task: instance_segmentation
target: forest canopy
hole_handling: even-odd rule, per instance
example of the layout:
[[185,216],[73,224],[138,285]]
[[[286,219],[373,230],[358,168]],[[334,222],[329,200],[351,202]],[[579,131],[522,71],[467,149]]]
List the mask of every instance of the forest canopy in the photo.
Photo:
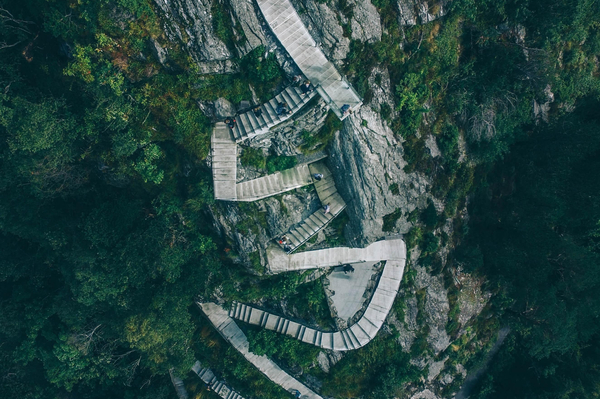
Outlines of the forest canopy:
[[[199,355],[231,368],[230,380],[243,381],[269,399],[282,393],[241,362],[204,323],[193,302],[200,295],[209,296],[218,287],[228,299],[280,298],[297,291],[300,276],[278,276],[269,280],[250,275],[226,258],[227,245],[212,227],[213,185],[205,162],[212,125],[196,102],[224,97],[236,102],[248,96],[247,81],[258,81],[260,98],[280,82],[282,72],[273,56],[261,58],[262,47],[237,60],[243,66],[235,74],[201,76],[193,60],[180,48],[174,48],[167,66],[160,64],[148,41],[164,35],[151,0],[58,0],[0,1],[0,371],[0,395],[4,398],[174,398],[169,373],[185,375]],[[597,62],[600,52],[600,2],[592,0],[454,0],[448,4],[448,14],[437,23],[401,29],[395,0],[373,0],[387,32],[377,44],[352,41],[345,71],[366,100],[373,96],[367,80],[375,66],[389,68],[396,108],[381,108],[381,115],[403,141],[407,172],[438,173],[434,194],[448,202],[444,216],[451,217],[469,194],[471,221],[452,261],[488,278],[494,317],[513,330],[475,394],[479,398],[591,398],[600,395],[599,311],[600,307],[600,82]],[[326,380],[325,391],[370,397],[392,397],[408,380],[421,378],[406,353],[399,350],[393,333],[344,359]],[[417,133],[432,109],[440,116],[432,127],[445,160],[441,167],[433,167]],[[554,93],[548,123],[533,118],[531,104],[548,100],[547,87]],[[305,353],[303,349],[260,336],[269,352]],[[435,252],[440,241],[428,231],[406,237]],[[439,222],[432,203],[420,217],[427,229]],[[459,164],[459,140],[464,135],[472,165]],[[329,120],[317,138],[331,139],[340,122]],[[220,33],[230,39],[225,18],[215,22]],[[514,39],[517,26],[526,32],[525,39]]]

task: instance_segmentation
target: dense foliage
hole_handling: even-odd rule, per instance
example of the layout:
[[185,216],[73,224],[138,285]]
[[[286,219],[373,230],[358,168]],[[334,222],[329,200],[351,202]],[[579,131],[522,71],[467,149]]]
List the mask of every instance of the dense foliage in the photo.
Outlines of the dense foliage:
[[[228,75],[199,75],[195,64],[173,43],[165,67],[154,57],[151,41],[166,41],[150,0],[35,0],[0,4],[0,371],[0,396],[8,398],[105,397],[150,398],[174,397],[168,372],[185,375],[197,357],[249,396],[273,399],[288,395],[250,366],[211,329],[193,305],[195,297],[219,290],[227,300],[276,302],[291,296],[290,305],[322,324],[330,323],[320,282],[302,285],[304,274],[260,276],[260,261],[252,274],[228,261],[232,250],[213,234],[207,211],[212,204],[210,173],[202,162],[208,153],[211,123],[199,109],[196,101],[225,97],[235,102],[252,97],[247,84],[252,81],[259,97],[266,99],[283,78],[275,57],[260,46],[240,60],[240,72]],[[600,394],[598,330],[600,232],[599,179],[600,140],[598,58],[600,51],[600,3],[593,0],[453,0],[446,18],[425,25],[400,28],[395,0],[374,0],[386,29],[380,43],[352,41],[346,71],[367,102],[372,96],[369,80],[375,67],[389,71],[396,106],[382,105],[380,112],[403,142],[406,171],[419,171],[435,178],[431,193],[447,205],[440,216],[432,203],[408,216],[416,226],[406,237],[408,244],[422,247],[422,263],[430,266],[445,238],[433,234],[445,217],[452,217],[475,186],[470,231],[455,258],[475,272],[487,275],[495,296],[484,328],[497,328],[500,321],[510,323],[513,332],[477,392],[480,398],[522,397],[557,398],[595,397]],[[410,355],[400,350],[393,328],[362,349],[348,355],[321,378],[325,393],[348,397],[385,398],[403,394],[402,385],[421,377],[409,358],[427,349],[426,331],[420,332]],[[251,335],[252,346],[292,367],[313,368],[315,348],[261,332]],[[229,17],[226,2],[212,2],[215,33],[233,50],[242,36]],[[314,136],[305,131],[303,152],[323,150],[341,125],[332,113]],[[295,165],[295,158],[269,156],[247,148],[241,162],[272,172]],[[549,124],[534,125],[532,101],[545,102],[548,83],[554,95]],[[443,156],[434,163],[423,143],[431,132]],[[339,218],[331,225],[340,238],[328,238],[330,245],[343,245],[342,230],[347,218]],[[385,230],[391,230],[402,213],[399,209],[384,218]],[[460,161],[462,138],[477,165]],[[337,6],[350,19],[353,6],[341,0]],[[241,204],[243,213],[259,215],[253,204]],[[237,228],[256,229],[255,221],[242,223]],[[447,329],[453,335],[459,328],[454,320]],[[391,195],[399,195],[398,185],[390,184]],[[344,35],[351,34],[351,24],[344,24]]]
[[574,113],[562,117],[549,128],[539,128],[526,140],[515,146],[508,157],[494,168],[480,187],[473,209],[472,235],[459,252],[462,261],[489,276],[491,288],[497,292],[496,304],[515,334],[502,349],[481,389],[478,398],[557,398],[596,397],[600,392],[599,375],[600,353],[598,343],[600,331],[600,252],[598,248],[598,229],[600,218],[600,176],[597,172],[600,158],[600,102],[595,99],[580,103]]

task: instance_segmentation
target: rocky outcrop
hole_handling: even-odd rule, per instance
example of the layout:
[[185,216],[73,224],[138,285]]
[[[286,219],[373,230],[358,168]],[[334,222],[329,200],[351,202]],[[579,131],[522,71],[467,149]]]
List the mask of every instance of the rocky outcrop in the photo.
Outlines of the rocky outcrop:
[[350,27],[352,32],[351,37],[356,40],[373,42],[381,40],[382,31],[380,14],[370,0],[354,0],[349,2],[352,6],[352,17],[350,21]]
[[[224,4],[227,14],[221,17],[231,20],[235,49],[229,48],[225,42],[219,38],[214,28],[213,13],[215,3],[224,0],[155,0],[158,9],[162,13],[164,24],[163,28],[167,37],[171,42],[180,44],[198,65],[200,74],[231,73],[238,70],[238,65],[234,62],[233,58],[241,57],[261,45],[269,45],[257,16],[254,3],[244,0],[230,0]],[[159,60],[164,64],[166,50],[154,44]]]
[[[430,184],[425,177],[417,173],[406,173],[402,170],[406,164],[403,158],[402,140],[396,137],[377,113],[367,106],[363,106],[360,110],[344,121],[344,127],[335,138],[330,150],[331,154],[328,163],[333,173],[340,192],[347,203],[350,220],[349,227],[345,233],[348,240],[358,246],[362,246],[390,233],[407,233],[412,225],[406,218],[408,214],[417,207],[425,207],[427,200],[427,188]],[[398,211],[402,212],[391,232],[383,232],[383,217]],[[398,190],[396,196],[389,188],[397,184]]]
[[350,39],[344,36],[344,31],[340,23],[338,13],[327,4],[318,2],[311,0],[298,0],[293,2],[297,10],[301,10],[305,12],[299,13],[300,17],[312,36],[326,55],[332,61],[340,61],[346,58],[349,49]]
[[398,6],[399,14],[398,21],[401,26],[409,26],[427,23],[445,15],[447,12],[447,6],[451,0],[426,1],[422,0],[398,0]]
[[424,267],[416,266],[417,276],[415,280],[415,285],[418,290],[425,289],[425,302],[424,306],[425,320],[430,329],[427,340],[436,355],[447,348],[450,343],[450,338],[445,330],[446,325],[448,321],[449,303],[447,296],[447,292],[444,286],[443,277],[440,275],[433,276],[426,271]]
[[243,30],[244,38],[239,37],[236,46],[240,56],[244,55],[261,45],[267,45],[267,40],[257,16],[258,14],[253,1],[243,0],[229,0],[233,19],[238,26]]
[[218,0],[154,0],[164,15],[163,21],[165,21],[164,30],[169,39],[174,42],[182,42],[190,54],[197,62],[216,61],[229,60],[232,56],[225,43],[219,39],[214,31],[211,10],[213,2]]

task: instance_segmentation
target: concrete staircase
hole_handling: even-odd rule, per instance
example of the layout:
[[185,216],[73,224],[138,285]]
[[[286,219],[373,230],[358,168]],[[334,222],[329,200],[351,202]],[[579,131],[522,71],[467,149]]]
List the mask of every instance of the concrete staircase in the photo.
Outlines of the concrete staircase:
[[348,328],[337,332],[323,332],[286,318],[251,306],[235,302],[229,312],[229,317],[254,325],[283,334],[285,334],[302,341],[326,349],[344,351],[356,349],[365,345],[373,339],[383,325],[393,305],[402,278],[406,260],[388,260],[385,266],[377,287],[369,304],[360,320]]
[[220,306],[214,303],[203,303],[197,302],[204,313],[219,333],[237,350],[251,363],[269,379],[289,392],[300,391],[302,399],[323,399],[322,397],[287,373],[271,360],[265,356],[259,356],[249,351],[249,344],[247,338],[243,332],[229,315],[227,311]]
[[[270,128],[288,119],[299,110],[315,95],[315,91],[304,95],[299,88],[290,86],[285,89],[268,102],[260,106],[261,114],[258,118],[252,110],[236,116],[236,126],[231,131],[233,138],[238,143],[245,140],[268,132]],[[289,113],[278,115],[276,111],[279,102],[288,104]]]
[[350,110],[356,110],[362,105],[362,100],[351,86],[336,69],[334,65],[328,61],[302,22],[298,14],[289,0],[256,0],[259,7],[267,22],[278,39],[302,72],[317,88],[318,92],[341,120],[348,116],[343,114],[340,109],[346,104],[350,105]]
[[228,128],[224,123],[220,122],[215,125],[211,139],[211,147],[212,169],[214,185],[214,195],[215,199],[235,201],[237,197],[236,192],[237,156],[237,144],[232,139]]
[[376,242],[371,244],[365,248],[359,248],[339,247],[309,251],[295,253],[288,255],[277,246],[271,246],[266,249],[270,272],[275,273],[303,270],[336,266],[347,264],[367,262],[376,262],[385,260],[404,261],[406,258],[406,245],[402,239],[391,239]]
[[309,164],[310,178],[316,173],[323,174],[323,178],[319,181],[313,179],[316,190],[322,205],[329,204],[330,208],[330,212],[325,214],[323,209],[320,209],[315,212],[297,226],[292,228],[285,234],[288,239],[288,245],[292,248],[287,252],[292,253],[312,237],[327,226],[327,224],[337,216],[345,209],[346,205],[336,189],[332,174],[322,161]]
[[308,164],[302,164],[289,169],[256,179],[236,184],[237,201],[254,201],[278,194],[313,183],[310,173]]
[[210,390],[214,392],[224,399],[244,399],[242,396],[229,387],[227,386],[225,382],[219,380],[210,369],[203,367],[198,360],[191,369],[202,379],[202,381],[206,383]]

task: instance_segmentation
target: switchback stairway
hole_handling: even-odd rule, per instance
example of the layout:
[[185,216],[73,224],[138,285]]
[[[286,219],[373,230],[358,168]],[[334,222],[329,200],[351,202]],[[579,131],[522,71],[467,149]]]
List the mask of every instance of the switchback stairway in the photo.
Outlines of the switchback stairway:
[[[285,234],[287,238],[288,252],[291,253],[296,250],[317,233],[322,230],[337,216],[345,209],[346,204],[337,191],[332,174],[323,161],[319,161],[308,165],[309,170],[322,206],[329,205],[330,211],[326,214],[323,209],[319,209],[304,220],[297,226],[292,228]],[[314,179],[314,175],[318,173],[323,175],[321,181]]]
[[341,112],[341,108],[346,104],[350,106],[349,110],[356,110],[361,106],[362,100],[352,87],[343,77],[321,51],[305,26],[289,0],[257,0],[258,5],[265,19],[280,42],[303,73],[317,89],[318,92],[329,105],[332,110],[341,120],[348,115]]
[[212,371],[208,368],[204,368],[198,360],[191,369],[193,370],[207,386],[210,390],[214,392],[224,399],[244,399],[241,395],[236,392],[231,388],[223,381],[219,380]]
[[[298,87],[289,86],[269,101],[259,106],[261,111],[259,116],[252,110],[243,113],[236,116],[236,125],[231,131],[234,140],[238,143],[261,134],[267,133],[270,128],[279,124],[290,118],[315,96],[315,92],[313,91],[305,95]],[[278,115],[276,111],[279,102],[288,104],[288,113]]]
[[243,332],[229,315],[227,311],[220,306],[214,303],[202,303],[198,302],[198,304],[211,323],[225,340],[226,340],[263,374],[272,381],[280,386],[289,392],[300,392],[301,398],[312,399],[323,399],[323,398],[280,368],[279,366],[266,356],[259,356],[250,352],[248,339]]
[[404,269],[405,261],[387,261],[377,287],[370,302],[363,315],[356,323],[344,330],[332,332],[324,332],[275,314],[247,305],[235,302],[229,312],[229,316],[235,319],[273,331],[290,336],[303,342],[325,349],[340,351],[354,350],[364,346],[374,338],[383,325],[392,307],[399,288]]

